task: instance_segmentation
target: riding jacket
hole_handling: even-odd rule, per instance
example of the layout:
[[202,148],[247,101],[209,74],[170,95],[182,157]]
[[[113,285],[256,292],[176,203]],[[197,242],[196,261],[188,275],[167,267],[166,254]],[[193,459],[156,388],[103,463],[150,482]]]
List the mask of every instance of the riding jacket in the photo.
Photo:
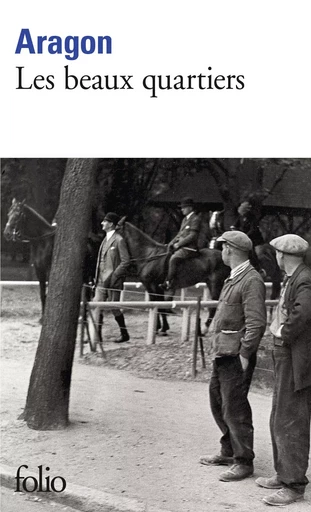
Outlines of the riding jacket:
[[188,247],[193,249],[197,249],[198,244],[198,240],[200,229],[201,220],[199,216],[193,212],[188,218],[184,217],[179,231],[170,243],[169,245],[177,244],[178,247],[175,249],[179,249],[183,247]]

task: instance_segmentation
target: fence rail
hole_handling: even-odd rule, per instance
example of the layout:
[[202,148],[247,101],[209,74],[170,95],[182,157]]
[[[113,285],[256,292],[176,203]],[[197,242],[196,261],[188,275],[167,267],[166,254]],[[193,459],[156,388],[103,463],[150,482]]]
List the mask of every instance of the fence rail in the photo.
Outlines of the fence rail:
[[[121,301],[101,302],[87,302],[85,298],[85,287],[83,287],[83,292],[81,305],[83,309],[82,314],[80,345],[80,355],[83,356],[84,333],[88,321],[88,311],[91,312],[94,308],[99,307],[104,310],[110,310],[114,308],[120,308],[148,310],[149,314],[146,342],[148,344],[154,344],[157,331],[157,317],[159,309],[164,310],[173,310],[180,309],[182,313],[181,338],[183,341],[189,338],[191,313],[196,309],[196,322],[192,371],[194,377],[196,373],[197,343],[200,343],[200,347],[203,367],[205,363],[202,340],[198,335],[198,329],[197,324],[201,308],[215,308],[218,304],[218,300],[207,300],[209,292],[206,283],[198,283],[193,287],[188,288],[203,288],[203,300],[200,298],[196,300],[184,300],[186,289],[181,290],[181,295],[180,300],[168,301],[148,301],[148,293],[145,291],[145,301],[124,301],[121,294]],[[39,281],[0,281],[0,287],[29,286],[39,286]],[[124,282],[123,295],[127,288],[133,288],[138,289],[143,288],[143,284],[139,282]],[[266,307],[276,306],[279,300],[265,300]],[[265,283],[267,288],[271,288],[272,283]],[[99,345],[104,357],[104,352],[102,344]]]

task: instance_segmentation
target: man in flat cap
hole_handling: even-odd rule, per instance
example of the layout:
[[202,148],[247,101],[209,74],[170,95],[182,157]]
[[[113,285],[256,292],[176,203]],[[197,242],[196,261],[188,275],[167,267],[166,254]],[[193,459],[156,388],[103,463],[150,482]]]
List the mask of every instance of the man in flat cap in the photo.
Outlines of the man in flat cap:
[[[119,301],[121,292],[126,275],[126,271],[130,263],[130,258],[126,244],[124,240],[120,234],[116,232],[116,226],[120,218],[116,213],[110,212],[105,215],[103,222],[102,227],[106,234],[99,250],[95,275],[95,294],[93,301],[97,302],[106,301]],[[101,328],[102,320],[100,308],[96,308],[93,311],[94,322],[89,322],[91,341],[95,346],[101,339]],[[120,329],[120,337],[113,341],[117,343],[129,341],[130,337],[126,328],[124,316],[120,309],[116,308],[111,310]]]
[[192,258],[198,255],[198,243],[201,221],[199,216],[194,212],[194,201],[190,198],[184,198],[179,205],[184,216],[179,232],[171,241],[168,245],[168,249],[174,254],[170,257],[167,279],[163,286],[166,290],[170,290],[173,292],[175,289],[175,277],[177,276],[178,268],[183,261],[187,259]]
[[287,234],[274,239],[270,243],[276,250],[277,261],[280,268],[286,273],[278,305],[270,329],[273,335],[274,345],[273,354],[275,382],[270,423],[275,475],[269,478],[260,477],[255,482],[260,486],[277,491],[262,499],[266,504],[278,506],[288,505],[303,498],[306,486],[308,482],[306,475],[308,464],[310,441],[311,391],[311,269],[303,263],[303,257],[308,248],[308,243],[298,235],[292,234]]
[[256,361],[256,354],[261,339],[264,334],[266,325],[265,288],[263,279],[250,263],[249,254],[252,249],[252,242],[245,233],[238,231],[228,231],[216,240],[222,243],[222,256],[224,263],[231,268],[231,272],[223,287],[215,315],[210,327],[212,343],[213,367],[209,390],[210,394],[210,404],[213,416],[222,433],[220,441],[221,449],[218,455],[200,457],[200,463],[208,465],[231,465],[231,467],[220,474],[219,480],[226,482],[237,481],[251,476],[254,470],[253,463],[254,457],[252,411],[247,397]]

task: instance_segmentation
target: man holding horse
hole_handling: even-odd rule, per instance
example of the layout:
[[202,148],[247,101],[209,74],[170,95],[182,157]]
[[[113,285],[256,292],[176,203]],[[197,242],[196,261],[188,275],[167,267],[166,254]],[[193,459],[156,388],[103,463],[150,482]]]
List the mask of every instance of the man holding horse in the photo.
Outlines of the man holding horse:
[[241,480],[252,475],[254,470],[253,465],[254,454],[253,449],[253,435],[252,412],[247,397],[256,362],[256,354],[261,339],[264,334],[266,325],[265,286],[262,278],[249,262],[249,254],[252,249],[252,242],[245,233],[238,231],[228,231],[216,240],[222,243],[222,258],[224,263],[231,268],[231,273],[224,283],[215,315],[210,327],[210,331],[212,341],[213,367],[209,390],[210,394],[210,404],[213,416],[222,433],[220,454],[201,457],[200,462],[207,465],[232,465],[228,470],[221,473],[219,477],[221,481],[228,482]]
[[[121,235],[116,232],[116,226],[120,218],[116,213],[110,212],[105,215],[102,225],[103,230],[107,233],[100,247],[98,255],[95,277],[95,294],[93,301],[97,302],[108,301],[119,301],[121,292],[126,274],[126,271],[130,263],[130,258],[125,241]],[[124,316],[119,308],[114,308],[112,312],[120,329],[120,337],[113,341],[119,343],[129,341],[130,337],[125,324]],[[100,329],[102,321],[100,308],[95,308],[93,317],[94,325],[90,324],[91,341],[95,344],[101,340],[101,336]]]
[[274,390],[270,423],[275,475],[269,478],[260,477],[255,481],[259,486],[276,491],[263,499],[265,503],[274,506],[285,506],[303,499],[308,479],[306,475],[309,460],[310,438],[311,403],[311,344],[310,340],[311,318],[311,269],[303,263],[303,259],[309,245],[306,240],[295,234],[287,234],[274,239],[270,243],[276,250],[278,266],[286,273],[280,298],[270,330],[273,335],[274,347],[273,351],[274,373]]
[[168,245],[168,249],[174,254],[170,257],[168,273],[166,282],[163,284],[163,288],[167,290],[175,290],[175,279],[177,275],[178,268],[184,260],[198,256],[198,241],[201,221],[199,216],[194,211],[194,201],[190,198],[184,198],[179,205],[184,216],[179,232]]

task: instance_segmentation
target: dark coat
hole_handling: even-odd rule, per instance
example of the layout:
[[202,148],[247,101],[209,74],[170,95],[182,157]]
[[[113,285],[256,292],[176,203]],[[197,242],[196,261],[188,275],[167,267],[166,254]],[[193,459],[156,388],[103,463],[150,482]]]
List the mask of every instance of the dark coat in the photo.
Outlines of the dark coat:
[[209,332],[212,336],[212,347],[214,355],[235,355],[239,352],[244,358],[249,358],[252,354],[256,353],[261,339],[264,335],[266,324],[265,287],[263,279],[250,264],[245,270],[232,279],[227,279],[222,290],[216,312],[210,327]]
[[99,283],[108,288],[110,287],[122,289],[123,283],[126,276],[126,271],[130,263],[130,255],[129,255],[125,240],[118,233],[114,233],[108,241],[104,239],[100,247],[98,255],[95,277],[95,286]]
[[197,214],[193,213],[188,220],[186,216],[183,220],[180,229],[178,233],[170,243],[169,245],[177,244],[177,249],[184,247],[188,247],[190,248],[197,249],[201,220]]
[[295,392],[311,385],[311,269],[304,264],[301,264],[289,279],[287,285],[284,298],[284,305],[287,310],[287,318],[281,330],[281,336],[286,346],[290,347],[291,351],[295,388]]

